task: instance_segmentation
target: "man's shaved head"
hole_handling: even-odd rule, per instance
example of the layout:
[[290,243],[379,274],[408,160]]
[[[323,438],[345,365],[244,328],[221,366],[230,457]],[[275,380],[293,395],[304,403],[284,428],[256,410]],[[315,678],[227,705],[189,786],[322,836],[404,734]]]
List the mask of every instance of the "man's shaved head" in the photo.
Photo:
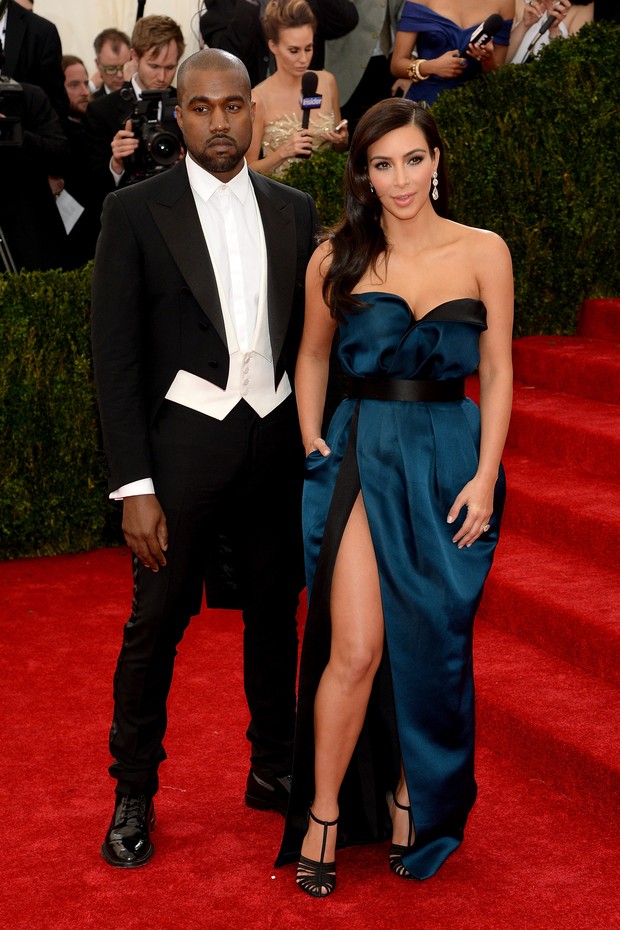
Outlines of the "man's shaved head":
[[251,82],[246,68],[242,61],[235,56],[223,50],[210,48],[198,51],[185,60],[180,67],[177,76],[177,97],[181,103],[185,92],[186,78],[191,71],[215,72],[237,72],[247,93],[248,99],[251,95]]

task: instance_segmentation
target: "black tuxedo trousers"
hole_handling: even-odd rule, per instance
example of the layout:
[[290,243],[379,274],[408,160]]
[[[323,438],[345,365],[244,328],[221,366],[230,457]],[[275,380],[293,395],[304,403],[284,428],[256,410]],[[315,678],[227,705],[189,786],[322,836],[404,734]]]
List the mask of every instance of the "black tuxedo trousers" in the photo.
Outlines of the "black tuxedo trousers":
[[[251,764],[263,774],[279,776],[291,771],[295,707],[295,681],[298,643],[295,614],[304,580],[300,520],[301,500],[302,450],[292,396],[262,419],[242,400],[222,422],[172,402],[164,401],[151,434],[157,495],[167,520],[169,536],[166,567],[154,573],[133,558],[134,592],[131,616],[126,625],[114,681],[115,711],[109,744],[116,761],[110,768],[120,794],[155,794],[158,785],[157,768],[165,756],[163,741],[167,721],[166,706],[177,648],[191,617],[200,612],[203,594],[206,547],[215,525],[224,525],[233,545],[244,604],[244,683],[251,719],[247,734],[252,746]],[[219,688],[215,670],[209,688]]]

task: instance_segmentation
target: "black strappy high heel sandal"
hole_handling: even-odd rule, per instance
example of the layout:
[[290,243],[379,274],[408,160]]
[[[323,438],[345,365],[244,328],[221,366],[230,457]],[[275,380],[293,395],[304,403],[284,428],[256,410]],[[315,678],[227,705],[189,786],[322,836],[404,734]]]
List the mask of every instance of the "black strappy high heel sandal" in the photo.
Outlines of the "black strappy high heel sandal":
[[316,823],[323,827],[323,835],[320,860],[316,861],[301,855],[299,861],[296,878],[297,883],[302,890],[313,897],[326,897],[334,891],[336,882],[336,861],[328,863],[324,862],[328,828],[336,825],[339,820],[329,821],[324,821],[317,818],[309,808],[308,816]]
[[408,812],[409,825],[408,828],[408,840],[406,846],[391,843],[389,858],[390,869],[399,877],[407,879],[415,879],[415,877],[403,864],[402,857],[412,847],[414,836],[414,830],[413,819],[410,805],[408,806],[402,805],[397,801],[394,793],[390,792],[387,797],[388,805],[393,803],[396,808]]

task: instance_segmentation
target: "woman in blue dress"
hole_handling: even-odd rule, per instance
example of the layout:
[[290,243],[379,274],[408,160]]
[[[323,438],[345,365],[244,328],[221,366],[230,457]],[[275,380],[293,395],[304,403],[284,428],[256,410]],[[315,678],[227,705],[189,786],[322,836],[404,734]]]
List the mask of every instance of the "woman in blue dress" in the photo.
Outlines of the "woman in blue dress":
[[[446,220],[442,143],[429,111],[405,99],[380,101],[363,116],[355,132],[346,173],[344,219],[316,250],[308,268],[306,316],[296,375],[300,424],[307,455],[304,500],[304,530],[309,603],[300,670],[298,721],[289,812],[277,865],[299,858],[297,883],[308,894],[323,898],[335,888],[335,846],[393,839],[388,862],[401,878],[427,878],[459,844],[476,792],[473,765],[474,712],[472,666],[472,623],[498,537],[505,486],[500,461],[509,421],[511,398],[512,273],[508,248],[496,234]],[[336,410],[325,440],[321,428],[332,341],[337,329],[347,397]],[[464,396],[464,378],[479,367],[480,409]]]
[[[505,64],[515,6],[515,0],[427,0],[424,2],[406,2],[397,29],[391,61],[392,75],[412,81],[406,95],[410,99],[432,104],[443,90],[459,87],[474,77]],[[469,40],[475,29],[493,13],[499,14],[504,20],[504,25],[489,43],[481,47],[469,45]],[[415,48],[417,58],[411,59]],[[467,49],[466,55],[459,54]]]

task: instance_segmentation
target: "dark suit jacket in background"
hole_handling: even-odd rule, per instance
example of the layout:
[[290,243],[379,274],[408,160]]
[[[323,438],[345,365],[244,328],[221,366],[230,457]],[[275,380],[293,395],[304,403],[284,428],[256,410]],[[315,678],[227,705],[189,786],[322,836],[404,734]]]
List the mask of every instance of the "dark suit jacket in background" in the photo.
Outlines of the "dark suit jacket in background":
[[20,147],[0,146],[0,176],[2,180],[2,190],[0,196],[0,224],[16,265],[29,270],[58,268],[63,266],[65,255],[66,233],[48,182],[48,175],[63,176],[67,168],[70,152],[60,121],[43,90],[36,86],[23,83],[22,111],[23,143]]
[[63,267],[67,269],[78,268],[94,258],[96,242],[100,228],[101,202],[97,199],[93,185],[88,156],[86,134],[82,120],[68,119],[62,121],[62,126],[70,147],[70,158],[63,177],[65,189],[85,210],[67,236],[66,245],[66,253]]
[[4,73],[20,83],[25,82],[39,86],[44,90],[57,114],[62,118],[68,115],[69,106],[64,87],[64,77],[61,66],[62,48],[57,28],[54,24],[22,6],[13,0],[9,0],[7,10],[7,23]]
[[594,9],[594,16],[595,20],[609,20],[618,23],[620,22],[620,6],[618,0],[595,0]]
[[[229,361],[224,322],[214,273],[183,162],[161,175],[109,195],[104,205],[104,224],[98,244],[93,280],[92,326],[96,379],[105,447],[110,471],[110,490],[153,474],[149,432],[167,391],[180,368],[223,387],[227,384]],[[294,366],[303,323],[305,269],[314,248],[318,222],[312,199],[306,194],[250,171],[265,233],[268,265],[268,309],[276,385],[286,370],[293,383]]]

